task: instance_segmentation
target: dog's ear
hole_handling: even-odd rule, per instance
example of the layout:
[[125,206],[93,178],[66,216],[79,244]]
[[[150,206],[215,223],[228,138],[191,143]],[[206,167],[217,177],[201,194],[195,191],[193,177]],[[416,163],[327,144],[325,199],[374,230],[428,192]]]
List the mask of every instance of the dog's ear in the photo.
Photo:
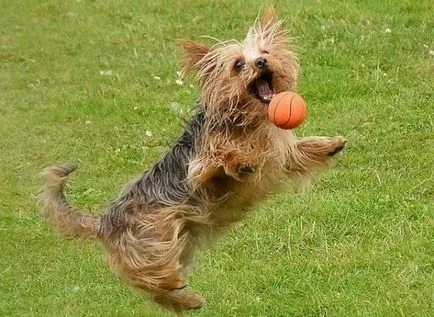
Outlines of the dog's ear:
[[261,14],[260,19],[259,19],[252,30],[253,34],[263,40],[268,44],[277,45],[281,44],[286,45],[288,41],[288,35],[286,31],[282,26],[282,21],[278,19],[278,17],[275,8],[271,5],[267,6]]
[[273,5],[271,4],[270,3],[264,10],[260,19],[260,24],[262,29],[264,30],[277,24],[278,22],[278,17],[275,9]]
[[178,39],[177,44],[183,48],[184,52],[183,58],[184,68],[184,73],[194,69],[198,70],[201,62],[206,55],[211,51],[211,47],[205,44],[195,42],[187,39],[179,40]]

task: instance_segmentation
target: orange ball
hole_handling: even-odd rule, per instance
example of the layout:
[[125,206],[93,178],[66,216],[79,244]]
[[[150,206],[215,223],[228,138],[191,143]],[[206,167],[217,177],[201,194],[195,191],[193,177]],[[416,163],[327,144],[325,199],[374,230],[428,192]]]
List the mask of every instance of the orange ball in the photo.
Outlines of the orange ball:
[[270,121],[280,128],[285,129],[293,129],[297,127],[303,123],[306,117],[307,113],[307,108],[303,98],[299,95],[293,92],[286,91],[277,94],[272,98],[270,103],[268,107],[268,117]]

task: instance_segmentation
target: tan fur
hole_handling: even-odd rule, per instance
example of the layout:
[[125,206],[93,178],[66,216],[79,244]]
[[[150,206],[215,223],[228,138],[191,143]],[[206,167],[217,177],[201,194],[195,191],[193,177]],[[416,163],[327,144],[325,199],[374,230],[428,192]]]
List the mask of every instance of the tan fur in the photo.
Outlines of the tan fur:
[[[192,156],[174,148],[169,170],[176,163],[178,154],[180,161],[185,160],[185,179],[173,182],[179,171],[172,170],[173,176],[161,179],[174,188],[172,192],[163,185],[143,185],[148,178],[153,176],[152,171],[160,173],[162,168],[158,167],[127,185],[118,199],[111,206],[108,213],[100,218],[87,216],[68,204],[63,193],[66,177],[74,168],[69,165],[60,165],[49,168],[45,171],[45,184],[43,198],[45,212],[61,232],[74,236],[97,237],[104,242],[112,269],[136,287],[148,291],[155,302],[181,316],[185,310],[202,307],[205,303],[202,297],[187,288],[189,272],[195,250],[200,246],[208,245],[249,212],[254,203],[280,188],[281,183],[290,178],[299,183],[305,183],[315,171],[329,167],[333,160],[333,155],[342,150],[346,142],[342,137],[311,137],[297,140],[291,131],[279,129],[267,120],[266,108],[249,90],[250,85],[261,75],[255,64],[255,59],[262,57],[267,57],[274,92],[293,90],[298,79],[298,63],[287,36],[273,9],[269,9],[260,21],[251,28],[243,42],[229,41],[210,46],[187,40],[179,42],[185,49],[185,71],[196,71],[201,89],[200,99],[204,113],[203,124],[194,136],[194,150]],[[242,69],[234,69],[234,61],[241,58],[246,62]]]
[[44,186],[42,190],[41,200],[43,203],[43,215],[51,220],[55,224],[58,231],[67,236],[85,238],[96,238],[100,224],[100,220],[98,217],[94,217],[83,214],[82,212],[66,203],[66,199],[63,193],[68,174],[78,167],[74,164],[66,164],[62,166],[54,166],[46,169],[41,175],[44,179]]

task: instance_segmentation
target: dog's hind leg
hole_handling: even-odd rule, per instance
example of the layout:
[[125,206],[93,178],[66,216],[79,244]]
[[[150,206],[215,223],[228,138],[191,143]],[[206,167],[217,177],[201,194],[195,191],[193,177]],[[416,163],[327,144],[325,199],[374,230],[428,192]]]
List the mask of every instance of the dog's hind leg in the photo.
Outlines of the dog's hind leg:
[[186,268],[191,261],[193,249],[190,239],[190,234],[185,228],[185,215],[190,212],[189,206],[178,206],[164,208],[153,214],[140,214],[132,226],[120,232],[116,232],[107,241],[109,259],[111,267],[130,282],[133,286],[150,293],[153,300],[181,317],[183,310],[201,308],[205,302],[202,297],[187,289],[188,284]]
[[186,310],[201,308],[205,304],[205,300],[199,295],[195,293],[188,288],[188,284],[187,277],[179,260],[179,256],[173,254],[167,253],[171,260],[162,261],[165,265],[151,264],[146,269],[136,268],[132,270],[125,267],[125,263],[122,264],[123,269],[119,270],[121,275],[125,276],[134,287],[149,292],[154,302],[171,311],[177,316],[183,316],[183,311]]
[[152,300],[156,303],[172,312],[177,316],[183,316],[183,311],[202,308],[205,304],[205,300],[198,294],[192,291],[188,287],[187,280],[179,269],[174,268],[172,274],[168,274],[168,268],[162,268],[161,274],[157,271],[152,272],[154,276],[160,276],[160,280],[155,284],[149,280],[148,276],[141,276],[129,277],[133,285],[138,288],[150,292]]
[[185,310],[198,309],[205,305],[205,299],[198,294],[188,289],[181,289],[177,290],[170,290],[172,291],[162,290],[152,294],[153,301],[161,306],[173,312],[177,316],[183,316],[183,313]]

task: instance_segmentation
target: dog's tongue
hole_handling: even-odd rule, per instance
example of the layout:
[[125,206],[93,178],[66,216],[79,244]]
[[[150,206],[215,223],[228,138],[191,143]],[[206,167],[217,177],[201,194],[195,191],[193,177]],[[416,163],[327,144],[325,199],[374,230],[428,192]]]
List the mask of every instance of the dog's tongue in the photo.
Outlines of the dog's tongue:
[[259,97],[264,101],[271,101],[271,100],[273,96],[273,92],[270,87],[267,81],[263,79],[258,79],[256,82],[257,90]]

